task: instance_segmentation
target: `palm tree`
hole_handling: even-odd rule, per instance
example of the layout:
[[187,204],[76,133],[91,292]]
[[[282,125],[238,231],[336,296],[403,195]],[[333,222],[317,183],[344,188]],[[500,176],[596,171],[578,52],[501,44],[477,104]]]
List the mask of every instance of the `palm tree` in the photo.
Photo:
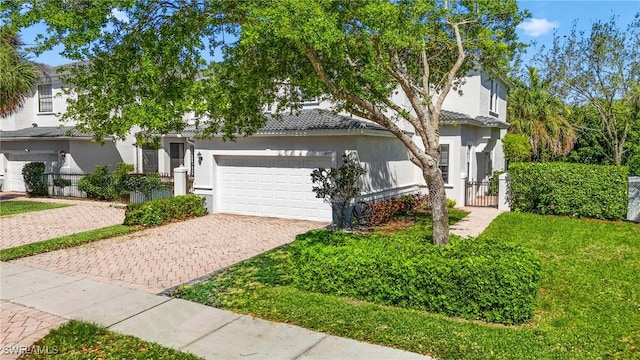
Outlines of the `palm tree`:
[[30,94],[33,88],[37,83],[39,75],[37,65],[27,59],[25,54],[20,49],[23,44],[18,36],[13,34],[0,33],[0,74],[0,117],[4,117],[10,115],[22,106],[26,97]]
[[509,133],[525,134],[531,143],[533,159],[539,161],[547,160],[568,154],[573,148],[577,137],[575,129],[565,116],[569,114],[570,110],[560,99],[556,98],[548,91],[549,87],[547,83],[541,80],[536,68],[527,66],[528,74],[528,84],[521,81],[517,83],[515,87],[510,94],[508,106],[508,116],[510,124]]

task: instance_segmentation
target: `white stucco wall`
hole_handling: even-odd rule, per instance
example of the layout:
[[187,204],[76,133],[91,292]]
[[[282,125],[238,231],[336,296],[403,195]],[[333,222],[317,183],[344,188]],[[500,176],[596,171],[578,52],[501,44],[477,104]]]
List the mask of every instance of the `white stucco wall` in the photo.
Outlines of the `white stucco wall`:
[[223,142],[219,140],[196,140],[195,157],[202,156],[201,165],[196,159],[194,188],[198,194],[209,196],[215,196],[216,186],[214,154],[227,151],[247,151],[271,153],[278,152],[283,155],[310,152],[324,154],[334,154],[336,165],[340,166],[342,154],[349,150],[357,150],[360,162],[367,171],[361,183],[363,198],[375,198],[395,196],[405,192],[412,192],[417,190],[418,174],[415,167],[408,159],[406,150],[402,144],[393,137],[381,136],[367,136],[363,135],[343,136],[326,134],[325,136],[257,136],[246,138],[241,138],[236,142]]
[[41,84],[52,83],[53,103],[53,111],[45,113],[39,112],[39,104],[37,87],[32,91],[31,95],[26,99],[23,107],[12,116],[8,118],[2,118],[0,122],[0,129],[6,131],[32,127],[34,122],[42,127],[47,126],[72,126],[72,123],[61,123],[59,115],[65,113],[67,109],[67,105],[66,100],[68,96],[63,94],[62,84],[55,75],[50,80],[42,79]]

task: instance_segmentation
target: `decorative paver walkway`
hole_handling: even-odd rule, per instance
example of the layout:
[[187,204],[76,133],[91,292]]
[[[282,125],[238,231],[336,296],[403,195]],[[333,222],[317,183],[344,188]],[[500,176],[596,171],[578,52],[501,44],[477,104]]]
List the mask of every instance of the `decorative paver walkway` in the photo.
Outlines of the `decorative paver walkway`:
[[216,214],[149,229],[120,237],[100,241],[82,246],[43,254],[15,260],[14,263],[61,273],[79,276],[99,281],[141,290],[152,293],[159,293],[167,289],[224,268],[294,240],[296,235],[312,229],[324,227],[326,223],[271,218]]
[[0,358],[5,359],[17,359],[19,355],[25,353],[29,347],[33,345],[36,341],[43,337],[52,329],[66,322],[66,320],[58,316],[20,305],[6,301],[0,301]]
[[91,201],[74,201],[54,199],[33,199],[16,197],[12,200],[22,200],[71,204],[72,206],[62,208],[31,212],[0,217],[0,249],[8,248],[45,240],[122,223],[124,219],[124,209],[120,207],[115,207],[111,204]]

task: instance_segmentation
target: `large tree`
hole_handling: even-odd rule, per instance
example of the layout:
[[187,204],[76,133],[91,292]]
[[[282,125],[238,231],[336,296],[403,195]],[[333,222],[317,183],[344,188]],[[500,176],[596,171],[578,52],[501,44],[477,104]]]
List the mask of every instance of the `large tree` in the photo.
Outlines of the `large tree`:
[[0,117],[6,117],[14,112],[22,106],[27,96],[32,92],[34,87],[38,80],[38,66],[27,59],[26,55],[21,49],[22,43],[19,36],[5,31],[0,31]]
[[597,136],[605,141],[606,155],[614,164],[621,165],[629,148],[627,144],[635,120],[627,111],[633,107],[633,89],[640,84],[640,14],[636,14],[636,19],[625,28],[617,27],[615,16],[606,22],[594,22],[589,32],[578,31],[574,25],[570,35],[565,37],[555,36],[553,44],[550,48],[542,51],[535,59],[544,73],[545,77],[551,80],[551,91],[556,95],[579,106],[590,106],[597,115],[597,122],[594,126],[577,122],[578,127],[582,130],[595,132]]
[[[105,135],[125,136],[133,125],[152,132],[179,131],[183,126],[182,113],[191,109],[207,123],[205,134],[230,138],[240,134],[251,134],[264,123],[264,104],[277,103],[277,109],[299,108],[303,97],[324,96],[334,102],[336,111],[344,110],[383,125],[406,146],[411,161],[421,169],[431,195],[434,244],[449,243],[446,197],[440,169],[439,120],[444,100],[469,70],[477,68],[502,74],[519,45],[514,30],[524,16],[519,11],[515,0],[456,0],[432,1],[273,0],[257,1],[183,0],[177,1],[129,0],[92,2],[59,0],[46,2],[31,2],[27,8],[19,3],[4,10],[11,26],[21,27],[43,20],[49,27],[44,46],[63,42],[67,58],[92,61],[71,69],[71,83],[85,95],[68,112],[83,127],[101,137]],[[208,62],[202,54],[206,48],[223,53],[221,62]],[[402,92],[409,101],[394,102],[392,94]],[[408,123],[419,137],[414,138],[403,129]]]
[[566,116],[570,113],[569,107],[561,100],[549,93],[550,82],[541,79],[537,69],[527,65],[527,79],[516,79],[509,95],[508,112],[508,117],[510,124],[509,133],[526,135],[530,142],[534,161],[545,161],[552,160],[569,153],[573,148],[576,138],[576,132]]

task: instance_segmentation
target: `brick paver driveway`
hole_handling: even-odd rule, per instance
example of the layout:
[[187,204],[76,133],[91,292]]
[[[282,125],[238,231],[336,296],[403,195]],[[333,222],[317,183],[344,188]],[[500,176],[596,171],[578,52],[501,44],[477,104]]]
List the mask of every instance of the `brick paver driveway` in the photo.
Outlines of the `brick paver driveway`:
[[116,238],[104,240],[82,246],[15,260],[14,263],[61,273],[76,275],[100,281],[156,293],[205,275],[294,240],[296,235],[312,229],[324,227],[327,223],[219,214],[214,214],[182,222],[169,224]]
[[55,199],[39,199],[15,198],[15,200],[41,201],[58,203],[71,204],[72,206],[62,208],[31,212],[0,217],[0,249],[8,248],[67,235],[122,223],[124,219],[124,209],[115,207],[108,203],[89,201],[78,201]]

